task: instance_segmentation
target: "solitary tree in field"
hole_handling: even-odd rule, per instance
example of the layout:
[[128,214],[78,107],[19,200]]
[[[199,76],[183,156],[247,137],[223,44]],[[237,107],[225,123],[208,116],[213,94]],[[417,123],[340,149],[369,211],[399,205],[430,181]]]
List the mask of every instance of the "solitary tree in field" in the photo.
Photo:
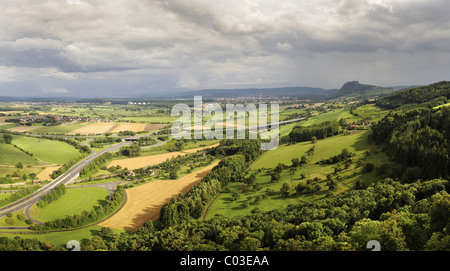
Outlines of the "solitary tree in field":
[[291,185],[287,183],[284,183],[280,190],[283,196],[285,197],[289,195],[291,189]]
[[3,138],[5,143],[7,144],[11,144],[13,138],[11,134],[3,134]]

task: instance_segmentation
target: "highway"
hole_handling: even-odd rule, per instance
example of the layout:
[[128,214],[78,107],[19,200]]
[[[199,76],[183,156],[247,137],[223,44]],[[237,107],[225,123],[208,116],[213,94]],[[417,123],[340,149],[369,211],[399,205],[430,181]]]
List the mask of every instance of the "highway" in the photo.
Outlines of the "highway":
[[13,213],[22,209],[28,206],[30,206],[40,201],[44,195],[52,191],[56,187],[62,184],[66,184],[78,177],[81,171],[89,162],[107,152],[111,152],[116,150],[124,146],[131,144],[133,142],[122,142],[112,146],[108,148],[92,154],[86,158],[79,162],[66,172],[48,184],[44,186],[34,193],[22,199],[8,205],[4,207],[0,208],[0,218],[4,216],[9,212]]
[[[107,152],[112,152],[124,146],[133,144],[131,141],[126,141],[119,143],[98,152],[92,151],[92,154],[79,162],[66,172],[48,184],[44,186],[37,191],[30,195],[22,199],[1,208],[0,209],[0,218],[11,212],[13,213],[20,210],[31,206],[35,204],[41,200],[43,196],[50,192],[56,187],[62,184],[66,185],[78,177],[82,169],[91,161]],[[298,118],[294,119],[285,121],[281,121],[273,124],[271,123],[266,126],[260,127],[250,127],[253,128],[266,128],[274,125],[278,125],[280,126],[304,120],[306,118]],[[162,145],[166,143],[158,140],[158,143],[148,147],[154,147]]]

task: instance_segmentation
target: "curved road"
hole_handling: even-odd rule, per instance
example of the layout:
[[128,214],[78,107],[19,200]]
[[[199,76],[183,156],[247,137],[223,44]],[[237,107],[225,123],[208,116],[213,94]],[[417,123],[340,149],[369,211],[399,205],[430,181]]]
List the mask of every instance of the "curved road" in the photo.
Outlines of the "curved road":
[[92,153],[89,157],[85,158],[70,169],[66,172],[57,178],[34,193],[22,199],[4,207],[0,208],[0,218],[4,216],[9,212],[15,212],[32,205],[40,201],[44,195],[52,191],[56,187],[62,184],[66,184],[78,177],[81,171],[89,162],[107,152],[111,152],[117,149],[127,145],[131,145],[131,142],[121,142],[101,151],[96,153]]

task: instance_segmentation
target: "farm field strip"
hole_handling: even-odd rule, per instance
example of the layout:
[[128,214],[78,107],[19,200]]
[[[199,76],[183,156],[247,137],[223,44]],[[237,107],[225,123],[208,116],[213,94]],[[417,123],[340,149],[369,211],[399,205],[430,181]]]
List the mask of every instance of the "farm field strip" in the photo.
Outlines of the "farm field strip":
[[159,124],[137,123],[109,123],[107,122],[103,123],[91,123],[84,126],[78,128],[67,133],[67,135],[76,135],[78,134],[83,135],[96,134],[117,133],[123,131],[131,131],[135,132],[148,131],[155,131],[161,129],[169,124]]
[[117,213],[107,220],[99,224],[99,226],[136,231],[140,227],[148,220],[152,220],[153,221],[159,218],[160,210],[164,204],[170,201],[173,196],[177,196],[181,193],[186,193],[192,186],[201,181],[201,179],[209,173],[219,162],[218,161],[204,168],[176,180],[158,180],[126,190],[127,196],[127,201],[122,209]]
[[41,127],[38,126],[20,126],[16,127],[7,129],[8,131],[17,132],[28,132],[34,130]]
[[38,138],[23,136],[14,136],[12,143],[25,150],[33,154],[33,156],[45,162],[55,164],[63,164],[69,160],[76,157],[80,155],[79,151],[74,147],[64,142],[46,139],[42,139]]
[[35,177],[38,179],[41,180],[52,180],[52,173],[56,170],[60,168],[60,166],[54,166],[52,167],[47,167]]
[[93,123],[74,130],[66,134],[69,135],[75,135],[79,134],[83,135],[94,134],[102,134],[106,133],[116,125],[115,123]]
[[214,145],[192,149],[180,151],[181,152],[172,152],[166,153],[147,156],[130,158],[120,159],[112,161],[111,163],[107,165],[108,168],[114,166],[120,165],[123,168],[127,168],[130,170],[156,165],[166,161],[167,159],[171,159],[178,156],[178,155],[182,156],[186,155],[190,153],[194,153],[200,150],[217,146],[218,144]]

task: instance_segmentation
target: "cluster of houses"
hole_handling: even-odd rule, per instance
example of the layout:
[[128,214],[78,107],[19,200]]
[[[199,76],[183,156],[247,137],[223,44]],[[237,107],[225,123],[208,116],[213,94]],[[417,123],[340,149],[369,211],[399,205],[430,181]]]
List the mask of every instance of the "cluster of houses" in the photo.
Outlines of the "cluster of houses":
[[151,103],[149,102],[128,102],[128,105],[148,105]]
[[53,118],[57,121],[60,122],[74,122],[78,121],[87,122],[109,122],[109,120],[93,117],[86,117],[72,116],[68,116],[50,115],[46,115]]
[[24,116],[19,118],[6,120],[6,121],[18,123],[25,123],[23,124],[30,123],[28,124],[35,123],[40,123],[44,122],[48,124],[46,125],[51,125],[51,123],[67,123],[79,121],[86,122],[110,122],[109,120],[93,117],[87,117],[71,116],[49,115],[31,115],[27,116]]

